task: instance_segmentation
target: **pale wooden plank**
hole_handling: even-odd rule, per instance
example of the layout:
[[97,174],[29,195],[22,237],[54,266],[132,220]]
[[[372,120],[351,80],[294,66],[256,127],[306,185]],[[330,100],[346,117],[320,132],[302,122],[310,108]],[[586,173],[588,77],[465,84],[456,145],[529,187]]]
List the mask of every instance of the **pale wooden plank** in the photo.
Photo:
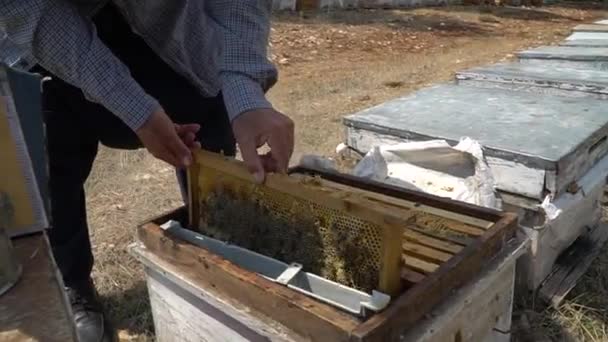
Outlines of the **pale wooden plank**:
[[[463,223],[475,227],[481,228],[485,230],[492,226],[492,222],[475,217],[433,207],[419,203],[378,193],[352,187],[328,180],[320,178],[315,178],[315,182],[317,182],[325,188],[340,190],[346,190],[360,194],[365,198],[374,202],[378,202],[391,207],[403,209],[413,209],[447,219]],[[298,179],[309,179],[312,177],[302,174],[295,173],[289,176]]]
[[382,232],[382,237],[381,258],[379,278],[379,290],[391,296],[396,297],[401,293],[402,287],[402,283],[400,273],[402,266],[402,233],[401,229],[389,229],[385,228]]
[[412,241],[422,245],[430,247],[435,249],[454,254],[460,252],[464,247],[461,245],[451,242],[432,237],[410,229],[405,229],[403,235],[406,240]]
[[475,236],[474,237],[483,235],[486,230],[481,228],[474,227],[458,221],[435,216],[424,212],[422,212],[412,217],[413,224],[417,226],[421,229],[439,233],[444,232],[448,235],[455,235],[449,232],[450,231],[456,232],[459,235]]
[[430,260],[436,262],[444,262],[450,259],[454,255],[447,253],[443,252],[421,245],[415,243],[407,242],[407,241],[402,244],[404,254],[406,258],[410,255]]
[[440,265],[411,256],[406,256],[403,260],[407,267],[419,272],[426,274],[432,273],[438,269]]
[[426,276],[423,274],[410,269],[407,267],[403,267],[401,271],[401,278],[411,283],[418,283],[422,281],[423,281]]
[[200,223],[200,219],[199,178],[200,168],[197,163],[193,163],[187,170],[188,194],[188,208],[189,222],[191,227],[199,227]]

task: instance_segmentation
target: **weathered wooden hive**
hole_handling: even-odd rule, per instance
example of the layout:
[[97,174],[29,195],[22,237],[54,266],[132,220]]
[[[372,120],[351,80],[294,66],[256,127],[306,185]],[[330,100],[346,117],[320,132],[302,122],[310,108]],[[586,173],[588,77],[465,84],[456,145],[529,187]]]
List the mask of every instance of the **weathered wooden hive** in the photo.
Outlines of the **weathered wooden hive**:
[[[189,174],[190,194],[189,218],[184,217],[185,211],[177,211],[138,228],[138,238],[148,251],[163,260],[192,266],[189,275],[199,280],[215,291],[256,313],[286,327],[296,335],[313,341],[378,341],[397,340],[451,293],[475,277],[505,245],[516,236],[516,215],[476,207],[420,193],[362,180],[344,175],[299,168],[292,169],[289,175],[269,175],[264,185],[256,185],[242,163],[216,154],[199,152]],[[216,253],[217,240],[229,243],[225,246],[237,246],[289,264],[302,264],[302,270],[364,294],[375,295],[378,291],[391,296],[387,307],[360,313],[349,312],[327,300],[296,291],[297,284],[280,282],[272,276],[264,275],[247,266],[253,264],[229,252]],[[161,225],[170,220],[180,221],[181,226],[190,228],[191,233],[172,234],[172,229],[162,230]]]

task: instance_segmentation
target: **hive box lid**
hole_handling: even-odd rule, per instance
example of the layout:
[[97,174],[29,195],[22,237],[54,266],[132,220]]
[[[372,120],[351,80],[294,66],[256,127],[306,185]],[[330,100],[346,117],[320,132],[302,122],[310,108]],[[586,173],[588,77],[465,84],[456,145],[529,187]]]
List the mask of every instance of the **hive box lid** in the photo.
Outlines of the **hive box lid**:
[[583,25],[578,25],[574,28],[573,32],[604,32],[608,33],[608,26],[603,24],[581,24]]
[[562,83],[591,85],[603,88],[608,88],[608,71],[595,70],[591,69],[559,68],[549,65],[514,63],[505,63],[469,69],[457,73],[457,79],[482,79],[495,78],[506,81],[529,80],[534,80],[543,82]]
[[587,61],[592,62],[603,61],[608,61],[608,48],[596,47],[581,47],[559,46],[545,46],[534,49],[523,51],[517,54],[520,59],[536,59],[557,60],[580,61]]
[[[585,98],[571,98],[495,89],[489,89],[445,84],[419,91],[411,95],[381,104],[345,118],[349,145],[365,150],[375,143],[443,139],[455,144],[463,137],[469,137],[483,144],[486,157],[493,158],[496,164],[510,164],[503,174],[496,174],[499,189],[541,199],[547,191],[556,194],[563,192],[569,183],[579,178],[607,152],[608,108],[604,101]],[[534,179],[523,179],[523,183],[535,181],[537,185],[532,187],[524,186],[508,178],[513,176],[508,168],[521,168],[539,171]]]
[[607,34],[606,39],[581,39],[565,40],[564,42],[560,43],[560,46],[581,47],[608,47],[608,36]]
[[608,39],[608,33],[604,32],[575,32],[566,38],[566,40],[579,40],[583,39],[587,40],[592,39],[601,39],[603,40]]

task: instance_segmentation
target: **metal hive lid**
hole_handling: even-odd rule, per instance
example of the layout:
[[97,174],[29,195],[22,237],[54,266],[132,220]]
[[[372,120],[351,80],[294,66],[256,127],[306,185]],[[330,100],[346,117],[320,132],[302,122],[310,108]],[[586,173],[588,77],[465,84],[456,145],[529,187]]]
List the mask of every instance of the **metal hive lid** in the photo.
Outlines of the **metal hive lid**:
[[608,117],[605,102],[600,100],[569,98],[553,96],[539,96],[533,93],[477,88],[447,84],[421,90],[413,94],[387,102],[346,117],[343,124],[351,127],[405,139],[418,140],[443,139],[455,143],[463,137],[469,137],[478,141],[484,146],[484,153],[488,156],[494,156],[508,160],[513,160],[530,167],[548,170],[555,170],[558,162],[582,147],[583,143],[608,133]]

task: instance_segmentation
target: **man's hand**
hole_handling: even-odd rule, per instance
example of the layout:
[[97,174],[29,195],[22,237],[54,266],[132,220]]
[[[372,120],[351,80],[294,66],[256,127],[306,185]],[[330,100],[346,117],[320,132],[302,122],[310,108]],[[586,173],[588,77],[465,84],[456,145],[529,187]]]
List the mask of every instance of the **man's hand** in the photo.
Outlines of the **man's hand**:
[[[239,146],[243,159],[249,170],[254,176],[257,182],[261,183],[264,181],[266,172],[273,172],[286,173],[294,147],[294,126],[293,121],[286,116],[273,109],[259,109],[243,113],[236,118],[232,123],[232,127],[235,138]],[[259,155],[257,149],[267,143],[271,150],[266,155]]]
[[175,124],[175,128],[179,137],[188,148],[192,150],[201,148],[200,142],[196,141],[196,134],[200,129],[200,125],[196,124],[189,124],[181,125]]
[[152,155],[178,168],[186,168],[191,164],[192,160],[191,148],[201,147],[195,140],[195,136],[200,128],[199,125],[194,124],[184,125],[175,125],[163,110],[159,109],[153,113],[146,123],[137,130],[136,133],[143,144]]

